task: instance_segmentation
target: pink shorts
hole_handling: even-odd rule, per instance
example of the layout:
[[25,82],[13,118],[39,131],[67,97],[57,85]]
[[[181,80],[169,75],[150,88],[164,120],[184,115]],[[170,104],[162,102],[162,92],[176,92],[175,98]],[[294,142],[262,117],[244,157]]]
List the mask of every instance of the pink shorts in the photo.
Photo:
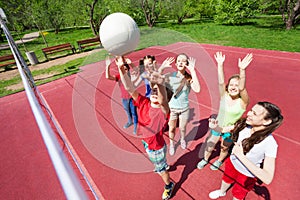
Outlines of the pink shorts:
[[252,177],[248,177],[242,174],[235,169],[230,159],[231,158],[227,158],[225,162],[225,168],[224,173],[222,179],[225,182],[229,184],[231,184],[235,183],[232,188],[232,194],[235,198],[240,199],[244,199],[249,191],[252,190],[257,180],[257,179]]

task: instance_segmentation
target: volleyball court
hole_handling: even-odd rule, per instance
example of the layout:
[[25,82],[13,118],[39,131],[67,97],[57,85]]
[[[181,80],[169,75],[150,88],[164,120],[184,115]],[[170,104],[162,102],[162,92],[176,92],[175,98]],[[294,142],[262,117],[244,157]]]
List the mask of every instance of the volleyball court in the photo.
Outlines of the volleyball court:
[[[155,55],[159,64],[166,58],[183,52],[192,57],[196,58],[196,68],[202,91],[198,94],[191,92],[190,96],[191,116],[187,129],[187,137],[188,147],[185,151],[178,147],[174,156],[168,156],[168,161],[171,166],[170,171],[171,178],[176,184],[173,199],[208,199],[208,193],[220,186],[223,166],[217,171],[212,171],[208,166],[199,171],[196,167],[203,153],[203,143],[207,135],[208,125],[207,120],[210,115],[218,112],[217,68],[212,54],[221,50],[226,56],[224,67],[225,77],[238,72],[237,61],[248,53],[253,52],[254,59],[247,69],[247,87],[251,102],[249,108],[258,101],[269,101],[278,105],[282,110],[285,119],[283,124],[274,134],[279,146],[275,177],[272,183],[267,186],[263,184],[257,183],[255,190],[249,193],[246,199],[270,199],[275,200],[300,198],[299,185],[300,176],[297,152],[300,150],[300,139],[298,135],[297,119],[299,108],[299,73],[300,53],[293,53],[261,50],[192,43],[177,43],[163,47],[157,46],[131,53],[128,57],[137,65],[139,59],[148,54]],[[145,154],[139,134],[133,136],[131,127],[126,130],[122,128],[126,121],[117,84],[105,79],[105,61],[83,66],[80,73],[40,86],[39,90],[48,112],[53,120],[52,126],[61,129],[60,133],[55,132],[64,154],[67,156],[89,199],[161,199],[163,184],[160,177],[152,172],[153,167]],[[0,170],[1,178],[0,195],[6,199],[65,199],[65,194],[55,172],[33,116],[24,92],[0,98],[1,108],[1,166]],[[230,190],[227,195],[221,199],[232,199]],[[212,163],[218,155],[218,149],[213,155]],[[117,73],[116,68],[112,68],[112,73]],[[168,142],[167,131],[164,139]],[[144,92],[142,85],[138,91]]]

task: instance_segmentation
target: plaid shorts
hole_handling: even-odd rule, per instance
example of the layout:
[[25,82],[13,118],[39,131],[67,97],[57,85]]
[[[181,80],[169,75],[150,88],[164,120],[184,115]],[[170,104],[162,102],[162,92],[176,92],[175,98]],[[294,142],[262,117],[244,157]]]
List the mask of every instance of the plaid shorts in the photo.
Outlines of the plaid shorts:
[[167,162],[166,157],[167,148],[165,144],[161,149],[157,150],[150,150],[147,143],[143,141],[144,147],[147,153],[150,160],[154,165],[154,172],[159,173],[163,172],[167,170],[168,166]]

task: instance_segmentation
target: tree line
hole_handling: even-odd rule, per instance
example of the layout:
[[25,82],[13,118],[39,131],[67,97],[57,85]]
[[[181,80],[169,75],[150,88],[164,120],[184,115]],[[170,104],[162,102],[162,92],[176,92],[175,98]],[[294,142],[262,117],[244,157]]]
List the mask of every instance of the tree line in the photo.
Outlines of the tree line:
[[0,6],[6,14],[9,22],[7,25],[13,30],[23,31],[37,29],[43,30],[52,29],[57,33],[63,28],[67,27],[82,26],[89,26],[94,35],[98,35],[100,25],[104,18],[108,15],[115,12],[123,12],[128,14],[140,25],[146,25],[152,28],[158,21],[171,20],[175,21],[179,24],[183,23],[183,20],[189,18],[195,18],[200,20],[206,18],[211,19],[220,24],[240,25],[248,22],[251,17],[259,14],[274,15],[281,15],[283,27],[288,30],[296,27],[300,22],[300,0],[70,0],[66,1],[58,0],[10,0],[0,2]]

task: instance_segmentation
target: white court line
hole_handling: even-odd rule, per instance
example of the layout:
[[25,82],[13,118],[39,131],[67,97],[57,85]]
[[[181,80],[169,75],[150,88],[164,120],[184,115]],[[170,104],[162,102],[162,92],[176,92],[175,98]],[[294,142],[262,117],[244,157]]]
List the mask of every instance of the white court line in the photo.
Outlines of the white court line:
[[[236,53],[240,54],[243,53],[245,53],[237,50],[226,50],[226,48],[236,48],[247,49],[257,51],[273,51],[282,53],[291,54],[296,53],[294,54],[299,54],[299,59],[285,57],[279,56],[273,56],[266,53],[266,54],[259,53],[255,53],[253,54],[257,55],[270,58],[277,58],[285,60],[289,60],[300,61],[300,53],[296,52],[289,52],[273,50],[267,50],[251,48],[243,48],[239,47],[229,46],[228,47],[224,46],[215,45],[216,47],[220,47],[219,48],[207,47],[208,48],[204,47],[202,48],[206,49],[215,50],[215,49],[224,50],[224,48],[226,52]],[[204,43],[203,45],[205,45]]]
[[297,145],[300,145],[300,142],[293,140],[278,133],[274,133],[276,132],[272,133],[273,135],[277,135],[276,136],[286,140]]
[[86,182],[88,186],[90,186],[94,189],[91,191],[93,194],[93,190],[95,192],[97,196],[104,200],[104,198],[102,194],[93,180],[88,171],[73,147],[64,131],[59,122],[55,116],[55,115],[51,109],[51,108],[43,95],[42,93],[41,96],[43,98],[43,102],[51,116],[50,117],[52,118],[53,122],[57,122],[55,124],[56,127],[57,125],[60,131],[58,132],[63,135],[63,141],[67,143],[66,145],[70,148],[69,149],[72,153],[71,157],[75,157],[75,161],[73,158],[73,160],[75,164],[80,166],[80,169],[77,170],[84,172],[83,173],[86,178],[87,178],[88,182]]

